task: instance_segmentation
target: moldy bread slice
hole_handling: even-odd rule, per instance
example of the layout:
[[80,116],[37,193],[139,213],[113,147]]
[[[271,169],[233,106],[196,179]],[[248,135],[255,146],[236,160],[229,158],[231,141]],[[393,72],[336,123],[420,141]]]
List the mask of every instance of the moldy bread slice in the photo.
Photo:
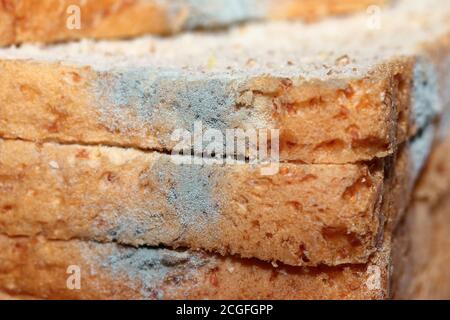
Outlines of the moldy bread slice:
[[0,50],[0,76],[8,81],[0,81],[0,133],[1,137],[25,139],[37,142],[54,141],[84,144],[101,144],[170,152],[178,142],[171,139],[174,131],[180,129],[192,132],[196,122],[224,133],[228,129],[280,129],[280,159],[312,163],[352,163],[393,154],[398,146],[439,114],[444,104],[435,93],[446,92],[450,67],[448,41],[450,5],[448,1],[432,0],[439,10],[422,1],[400,1],[383,11],[381,30],[368,29],[366,15],[357,15],[343,19],[330,19],[306,26],[299,23],[279,23],[257,24],[218,33],[190,33],[167,39],[147,37],[129,41],[95,42],[88,41],[47,47],[25,46]]
[[[448,248],[445,244],[450,224],[442,223],[450,218],[448,206],[448,183],[442,183],[435,193],[433,199],[424,197],[424,191],[438,172],[443,180],[450,181],[448,166],[449,145],[448,140],[438,144],[424,173],[411,206],[400,225],[392,232],[387,232],[380,249],[364,264],[333,267],[300,268],[281,265],[276,267],[259,261],[217,256],[199,252],[144,248],[133,248],[112,244],[101,244],[90,241],[50,241],[43,238],[0,237],[0,290],[13,295],[55,299],[275,299],[359,299],[416,298],[446,298],[450,287],[445,261],[448,257]],[[67,286],[69,266],[79,267],[81,272],[81,290],[69,290]]]
[[[328,0],[313,1],[309,0],[89,0],[85,1],[79,0],[4,0],[0,4],[0,45],[5,45],[28,42],[51,42],[87,38],[122,38],[147,34],[156,34],[163,35],[172,34],[182,30],[198,28],[215,28],[252,20],[269,19],[301,19],[309,21],[332,15],[343,14],[366,9],[370,5],[383,5],[386,0],[348,0],[344,1]],[[80,21],[79,29],[75,24]]]

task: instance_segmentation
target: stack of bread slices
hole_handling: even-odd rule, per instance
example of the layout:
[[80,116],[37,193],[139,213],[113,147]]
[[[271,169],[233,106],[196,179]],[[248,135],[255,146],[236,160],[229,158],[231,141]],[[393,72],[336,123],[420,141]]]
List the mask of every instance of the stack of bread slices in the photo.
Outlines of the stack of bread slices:
[[[256,0],[36,1],[0,1],[0,107],[0,291],[7,298],[68,299],[424,299],[450,298],[450,237],[450,28],[450,2],[446,0],[348,1],[322,0]],[[269,155],[276,151],[276,162],[253,161],[250,152],[219,153],[220,142],[210,155],[197,142],[210,132],[225,138],[229,132],[247,132],[268,130]],[[178,151],[180,133],[191,142],[182,154]],[[257,152],[262,149],[258,135]]]

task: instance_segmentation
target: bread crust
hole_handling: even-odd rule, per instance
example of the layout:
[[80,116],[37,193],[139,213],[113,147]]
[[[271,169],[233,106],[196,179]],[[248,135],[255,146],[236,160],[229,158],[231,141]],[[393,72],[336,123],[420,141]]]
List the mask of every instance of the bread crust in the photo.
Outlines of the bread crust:
[[332,15],[338,15],[347,14],[356,11],[362,11],[366,10],[371,6],[382,6],[389,2],[385,0],[376,1],[368,0],[352,0],[348,1],[330,0],[323,0],[319,1],[311,0],[281,0],[279,5],[273,7],[271,16],[276,19],[297,18],[301,18],[304,20],[309,22]]
[[[44,0],[40,1],[24,0],[12,1],[6,0],[2,2],[10,9],[0,11],[0,14],[7,13],[12,23],[9,33],[2,33],[0,40],[0,45],[7,45],[28,42],[54,42],[86,38],[121,38],[140,35],[145,33],[166,34],[170,32],[171,28],[168,19],[168,12],[164,6],[158,5],[157,1],[117,0],[86,1],[76,0]],[[69,16],[75,16],[75,11],[68,10],[75,5],[80,9],[80,28],[68,27]],[[1,25],[7,24],[2,20]]]
[[[3,0],[0,5],[0,45],[7,45],[28,42],[53,42],[86,38],[120,38],[150,34],[164,35],[174,33],[187,28],[202,27],[200,20],[198,26],[186,23],[190,19],[196,19],[197,12],[192,8],[188,1],[176,3],[152,0],[91,0],[87,1],[77,0]],[[330,15],[350,13],[356,11],[363,10],[368,5],[366,0],[356,0],[346,1],[344,6],[338,5],[339,1],[322,1],[318,6],[316,1],[282,0],[284,1],[268,1],[267,8],[257,15],[261,8],[253,8],[254,12],[248,12],[248,17],[244,20],[250,20],[256,18],[274,18],[278,19],[297,18],[310,21]],[[68,10],[71,5],[79,5],[81,16],[81,29],[67,28],[67,20],[73,12]],[[217,20],[217,25],[225,24],[220,19],[220,14],[212,12],[209,20]],[[374,0],[371,4],[384,4],[384,0]],[[242,17],[235,17],[236,22],[241,21]],[[225,0],[223,6],[227,5]]]

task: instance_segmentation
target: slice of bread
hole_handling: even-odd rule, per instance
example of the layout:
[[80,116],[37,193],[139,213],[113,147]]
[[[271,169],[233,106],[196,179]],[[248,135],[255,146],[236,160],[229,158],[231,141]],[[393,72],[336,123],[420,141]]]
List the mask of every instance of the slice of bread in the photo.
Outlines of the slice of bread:
[[190,164],[179,165],[180,159],[191,161],[196,158],[174,156],[113,147],[101,147],[47,143],[40,145],[22,141],[0,140],[0,188],[5,191],[0,199],[0,233],[12,236],[27,236],[44,235],[49,239],[66,240],[74,238],[107,242],[113,241],[134,246],[144,245],[196,248],[227,254],[236,254],[246,258],[256,258],[267,261],[277,261],[296,266],[338,265],[352,263],[365,263],[376,250],[385,227],[392,232],[407,205],[412,186],[426,160],[434,140],[435,126],[430,126],[426,131],[401,149],[396,156],[366,164],[328,165],[280,164],[278,175],[261,176],[260,167],[247,164],[204,165]]
[[429,236],[426,243],[427,247],[421,253],[428,254],[429,260],[427,261],[419,260],[423,263],[418,267],[414,268],[414,272],[412,275],[412,280],[408,288],[407,293],[400,296],[408,299],[450,299],[450,276],[448,271],[448,266],[450,262],[450,246],[448,225],[450,225],[450,214],[448,209],[450,205],[450,201],[447,200],[444,204],[438,206],[432,214],[431,223],[429,222],[430,218],[429,212],[425,211],[421,211],[422,216],[418,218],[419,223],[425,220],[429,223],[429,229],[426,230]]
[[9,81],[0,81],[0,136],[39,141],[50,141],[132,147],[169,152],[179,143],[172,136],[176,130],[192,131],[196,122],[225,133],[227,129],[280,129],[280,159],[317,163],[350,163],[393,154],[398,145],[436,116],[446,101],[436,100],[435,91],[448,92],[450,61],[448,36],[450,5],[448,1],[432,0],[432,4],[415,1],[397,1],[396,5],[383,11],[380,31],[367,28],[367,17],[362,15],[336,20],[332,19],[307,26],[297,23],[275,23],[249,26],[217,34],[192,33],[168,39],[147,37],[131,41],[103,42],[86,42],[48,47],[27,46],[0,50],[0,75]]
[[[257,261],[210,255],[200,252],[172,251],[164,249],[133,248],[112,244],[103,244],[75,240],[67,241],[47,241],[43,237],[31,238],[17,238],[0,237],[0,289],[13,296],[20,295],[54,299],[251,299],[382,299],[391,298],[446,298],[450,285],[447,269],[442,263],[448,256],[447,238],[450,224],[444,222],[450,218],[448,189],[437,188],[432,201],[416,197],[437,171],[450,182],[450,170],[446,170],[450,148],[448,140],[437,147],[422,178],[414,203],[395,233],[386,232],[383,245],[367,264],[333,267],[297,268],[281,265],[277,267]],[[429,228],[422,224],[424,217],[433,227]],[[76,275],[81,275],[79,290]],[[437,249],[429,250],[430,244]],[[423,268],[424,261],[428,265]]]
[[[443,122],[439,131],[445,135],[438,135],[433,151],[417,183],[411,200],[407,197],[403,197],[404,202],[400,206],[406,205],[410,208],[407,216],[399,217],[404,220],[400,227],[395,231],[395,240],[392,249],[394,253],[392,263],[395,267],[391,268],[391,277],[396,280],[391,282],[391,295],[397,299],[448,299],[450,295],[450,277],[444,266],[450,262],[448,235],[450,224],[450,164],[448,160],[450,147],[450,132],[447,122]],[[406,193],[396,188],[392,198]],[[385,203],[392,208],[392,201],[388,199]],[[389,237],[389,226],[386,230],[385,237]],[[387,223],[393,225],[392,220]]]
[[[52,299],[271,299],[369,299],[382,297],[378,282],[382,276],[381,269],[372,268],[368,269],[365,265],[328,268],[307,269],[280,266],[276,268],[256,260],[243,260],[207,255],[201,253],[155,249],[121,247],[115,244],[102,244],[74,240],[70,241],[45,241],[44,239],[10,238],[0,236],[0,289],[12,294],[23,294]],[[79,290],[71,290],[72,281],[71,275],[76,276],[78,270],[81,274],[81,286]]]
[[450,299],[450,277],[447,266],[450,261],[450,254],[449,252],[450,244],[448,235],[450,226],[450,212],[449,208],[450,202],[448,191],[445,199],[440,198],[441,202],[434,207],[426,203],[415,203],[415,209],[416,211],[408,223],[412,224],[411,228],[415,232],[404,231],[408,246],[404,247],[396,246],[392,250],[398,250],[397,261],[393,262],[396,266],[393,271],[393,276],[397,281],[393,283],[392,292],[394,297],[400,299]]
[[450,275],[447,271],[450,260],[450,240],[449,236],[450,216],[450,199],[449,195],[450,189],[450,163],[447,158],[450,150],[450,140],[445,140],[442,147],[437,148],[432,154],[426,169],[426,173],[421,178],[414,194],[414,202],[417,213],[411,222],[415,230],[421,230],[408,235],[411,246],[414,250],[409,250],[410,261],[405,267],[395,271],[398,275],[404,274],[399,285],[394,290],[394,295],[404,299],[450,299]]
[[[445,266],[438,261],[448,257],[448,247],[443,246],[447,237],[450,224],[446,223],[439,226],[444,232],[433,234],[434,230],[427,230],[409,221],[419,219],[413,210],[406,215],[407,220],[396,234],[392,244],[386,239],[382,251],[375,254],[367,264],[336,267],[296,268],[282,265],[275,267],[259,261],[209,255],[199,252],[173,251],[159,249],[122,247],[115,244],[102,244],[74,240],[68,241],[46,241],[42,237],[34,239],[0,237],[0,289],[13,296],[18,295],[50,299],[353,299],[424,298],[446,298],[450,285]],[[441,251],[427,252],[419,261],[410,256],[417,251],[422,252],[426,244],[414,242],[411,246],[411,235],[431,231],[428,235],[434,238],[433,242]],[[437,210],[449,218],[448,200],[433,211],[427,206],[426,215],[437,224],[439,219],[431,213]],[[426,271],[420,272],[420,261],[428,260]],[[409,296],[410,290],[423,282],[426,286],[420,286]],[[411,277],[410,269],[416,270],[420,276]],[[424,288],[440,288],[440,291],[431,291]],[[78,274],[80,278],[80,287],[76,287]]]
[[8,0],[0,2],[0,45],[28,42],[51,42],[84,38],[114,38],[135,36],[148,33],[157,34],[169,34],[188,29],[201,28],[215,28],[256,19],[278,19],[299,18],[310,21],[330,15],[343,14],[365,9],[371,5],[383,5],[386,0],[348,0],[344,1],[330,0],[188,0],[72,0],[42,0],[38,1],[30,0]]
[[[449,201],[447,200],[430,212],[430,207],[419,209],[421,214],[431,221],[432,229],[417,228],[417,222],[422,218],[411,210],[407,216],[416,229],[403,228],[397,234],[388,259],[374,258],[371,263],[364,265],[350,265],[339,267],[298,268],[283,266],[274,267],[255,260],[242,260],[182,251],[178,252],[153,249],[137,249],[122,247],[112,244],[102,244],[72,240],[65,242],[0,237],[0,288],[10,294],[0,295],[0,299],[389,299],[449,299],[450,281],[446,267],[448,263]],[[412,234],[426,234],[431,241],[433,251],[428,251],[428,243],[409,242]],[[79,269],[81,277],[81,290],[70,290],[75,275]],[[418,252],[426,254],[418,257]]]

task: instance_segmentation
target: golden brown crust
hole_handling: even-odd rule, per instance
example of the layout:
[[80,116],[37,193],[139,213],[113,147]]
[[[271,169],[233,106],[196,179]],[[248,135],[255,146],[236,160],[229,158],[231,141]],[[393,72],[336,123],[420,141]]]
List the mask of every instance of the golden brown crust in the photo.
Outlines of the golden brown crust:
[[[29,236],[42,234],[52,239],[64,239],[79,238],[103,241],[114,241],[135,245],[165,245],[207,249],[226,254],[238,254],[244,257],[254,257],[269,261],[280,261],[292,265],[330,265],[365,262],[376,247],[383,213],[379,208],[383,190],[383,166],[355,165],[318,165],[280,164],[279,173],[272,176],[262,176],[259,168],[248,165],[203,166],[195,165],[175,165],[173,157],[129,149],[51,144],[37,145],[29,142],[1,140],[0,145],[0,188],[3,192],[0,198],[0,232],[15,236]],[[398,170],[408,170],[406,166]]]

